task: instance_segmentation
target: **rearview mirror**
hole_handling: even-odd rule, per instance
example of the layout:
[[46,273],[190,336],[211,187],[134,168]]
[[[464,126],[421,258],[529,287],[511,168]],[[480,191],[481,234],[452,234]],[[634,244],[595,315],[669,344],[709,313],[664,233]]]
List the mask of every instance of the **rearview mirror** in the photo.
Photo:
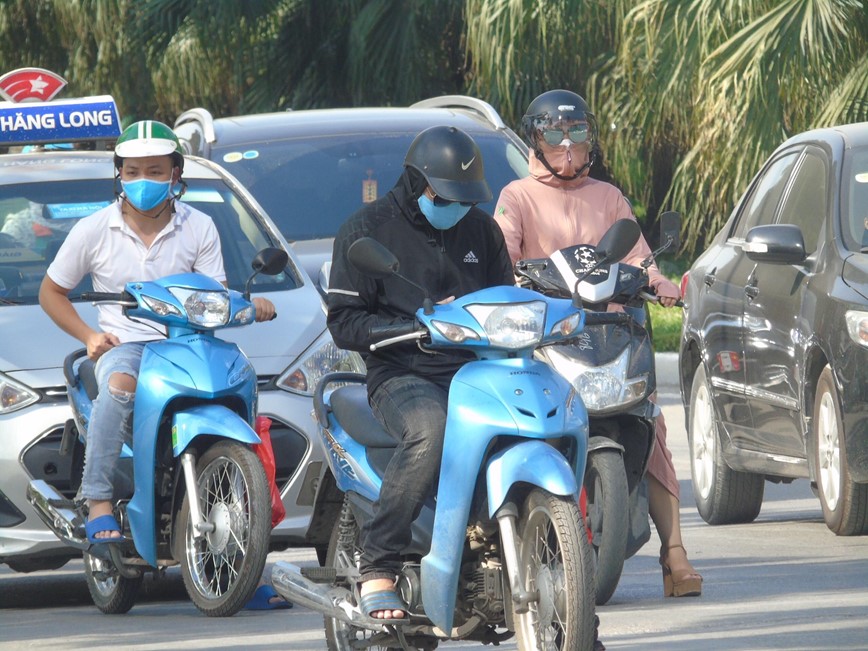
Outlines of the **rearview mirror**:
[[257,253],[252,262],[252,268],[257,273],[273,276],[278,274],[284,270],[288,261],[288,254],[283,250],[278,248],[270,247],[261,250]]
[[375,279],[382,279],[398,273],[399,269],[399,262],[392,252],[375,239],[368,237],[362,237],[351,244],[347,251],[347,257],[351,265],[362,274]]
[[631,219],[618,219],[603,236],[595,248],[595,254],[598,263],[597,267],[619,261],[625,257],[633,248],[641,235],[641,229],[638,223]]
[[676,253],[680,246],[681,214],[675,211],[666,211],[659,216],[660,234],[660,247]]

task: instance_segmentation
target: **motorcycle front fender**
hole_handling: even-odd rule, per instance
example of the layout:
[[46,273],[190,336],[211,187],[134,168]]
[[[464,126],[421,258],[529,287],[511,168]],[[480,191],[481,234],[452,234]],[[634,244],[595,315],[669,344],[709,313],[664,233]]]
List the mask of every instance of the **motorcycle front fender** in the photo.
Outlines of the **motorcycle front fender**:
[[173,454],[176,458],[184,451],[195,438],[201,435],[214,435],[248,444],[257,444],[261,442],[260,438],[248,423],[235,412],[222,405],[210,404],[193,406],[173,415],[172,436]]
[[512,486],[519,483],[524,483],[537,486],[553,494],[563,496],[573,495],[578,501],[578,487],[575,472],[563,455],[550,445],[542,441],[533,440],[522,442],[498,452],[491,459],[487,468],[486,476],[489,500],[489,514],[492,518],[505,501]]
[[[205,404],[191,407],[173,415],[172,432],[173,455],[177,458],[197,436],[207,435],[234,440],[247,444],[257,444],[262,441],[248,423],[236,413],[223,405],[213,404]],[[154,494],[153,465],[149,465],[145,455],[136,455],[134,459],[136,486],[135,492],[127,507],[131,529],[137,550],[143,559],[152,566],[156,566],[156,534],[154,512]]]

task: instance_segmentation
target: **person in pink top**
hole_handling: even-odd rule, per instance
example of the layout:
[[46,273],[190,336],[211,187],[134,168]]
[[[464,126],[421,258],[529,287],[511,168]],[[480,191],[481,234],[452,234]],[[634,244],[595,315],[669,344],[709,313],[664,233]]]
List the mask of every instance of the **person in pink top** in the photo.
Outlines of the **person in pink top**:
[[[513,263],[519,259],[547,257],[558,249],[577,244],[596,244],[615,221],[621,219],[635,220],[630,204],[617,187],[588,176],[596,155],[597,127],[595,118],[585,101],[577,94],[566,90],[551,90],[542,94],[532,101],[522,119],[522,127],[531,149],[529,164],[530,176],[511,182],[501,191],[495,211],[495,219],[501,228]],[[679,515],[679,486],[670,452],[666,445],[666,425],[662,414],[657,419],[656,442],[648,467],[649,512],[661,540],[660,560],[664,577],[664,596],[701,595],[702,578],[690,564],[682,542]],[[672,307],[680,297],[679,287],[668,280],[653,263],[648,269],[650,284],[663,307]],[[646,240],[642,237],[623,262],[637,266],[652,253]]]

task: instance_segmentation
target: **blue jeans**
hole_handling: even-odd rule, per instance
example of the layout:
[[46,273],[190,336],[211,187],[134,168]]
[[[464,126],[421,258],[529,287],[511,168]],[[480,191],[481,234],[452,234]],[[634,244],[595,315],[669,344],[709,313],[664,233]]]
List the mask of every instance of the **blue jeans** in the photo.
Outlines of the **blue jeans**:
[[122,373],[137,379],[143,350],[145,344],[133,342],[119,345],[106,352],[98,359],[95,370],[99,389],[98,397],[94,403],[88,428],[82,484],[82,497],[92,500],[112,500],[118,461],[124,442],[132,443],[131,423],[135,394],[109,388],[109,380],[114,373]]
[[373,518],[363,526],[361,533],[362,552],[360,565],[361,581],[383,578],[395,579],[401,568],[401,551],[411,543],[411,524],[418,516],[427,497],[432,493],[439,475],[445,429],[448,392],[439,385],[417,376],[408,375],[390,378],[376,388],[371,397],[372,411],[388,432],[400,442],[386,470]]

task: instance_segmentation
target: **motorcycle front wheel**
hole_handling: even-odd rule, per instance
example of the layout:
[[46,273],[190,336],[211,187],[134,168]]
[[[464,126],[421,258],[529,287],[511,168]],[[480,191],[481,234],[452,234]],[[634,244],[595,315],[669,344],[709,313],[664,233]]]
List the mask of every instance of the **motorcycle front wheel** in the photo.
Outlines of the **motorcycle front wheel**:
[[220,617],[233,615],[241,609],[251,597],[260,580],[268,551],[271,522],[271,498],[263,466],[253,451],[238,442],[223,440],[210,447],[198,460],[196,467],[197,489],[204,520],[214,528],[197,539],[190,516],[189,492],[185,493],[176,529],[176,557],[180,562],[185,587],[195,606],[206,615]]
[[621,576],[625,559],[629,524],[629,498],[627,477],[623,458],[617,450],[602,448],[589,454],[584,480],[588,503],[588,527],[591,537],[591,544],[596,557],[596,605],[606,604],[614,593]]
[[547,651],[590,650],[594,644],[595,584],[592,553],[576,500],[568,497],[557,496],[536,487],[528,495],[522,507],[518,524],[520,555],[520,566],[524,568],[524,590],[538,598],[530,600],[528,613],[515,613],[517,642],[520,651],[540,649]]
[[120,576],[117,570],[112,563],[87,553],[83,554],[85,576],[89,592],[94,603],[100,611],[106,614],[123,614],[129,611],[135,603],[143,578],[141,574],[135,578],[127,578]]

